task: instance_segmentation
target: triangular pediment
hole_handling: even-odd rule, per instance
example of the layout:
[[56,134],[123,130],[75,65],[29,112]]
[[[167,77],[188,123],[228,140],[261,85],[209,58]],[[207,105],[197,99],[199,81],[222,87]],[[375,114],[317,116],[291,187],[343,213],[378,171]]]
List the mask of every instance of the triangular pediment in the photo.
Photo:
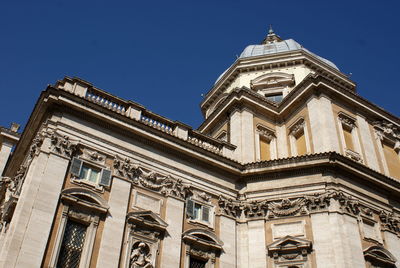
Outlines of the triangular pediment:
[[155,227],[158,227],[162,229],[165,229],[168,225],[162,218],[153,212],[151,211],[137,211],[133,212],[129,212],[127,216],[128,220],[138,223],[143,223],[141,224],[151,226]]
[[291,250],[302,249],[306,248],[311,249],[312,245],[312,242],[308,240],[296,237],[290,236],[286,236],[268,245],[267,247],[269,251],[286,250]]

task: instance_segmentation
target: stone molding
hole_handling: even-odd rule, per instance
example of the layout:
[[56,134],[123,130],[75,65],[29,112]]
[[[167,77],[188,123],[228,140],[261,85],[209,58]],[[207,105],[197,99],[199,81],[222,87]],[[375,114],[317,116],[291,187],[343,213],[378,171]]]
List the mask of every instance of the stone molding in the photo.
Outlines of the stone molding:
[[115,156],[114,163],[114,175],[121,176],[126,178],[130,180],[134,185],[142,187],[159,193],[166,196],[171,196],[180,199],[185,199],[192,194],[191,185],[187,183],[185,183],[180,179],[173,178],[171,175],[164,175],[155,171],[150,170],[141,166],[138,164],[127,158],[124,159],[118,156]]
[[263,219],[282,218],[305,215],[321,212],[333,212],[344,213],[354,217],[362,217],[372,219],[375,214],[379,216],[382,229],[400,235],[400,215],[382,210],[378,211],[361,203],[359,200],[349,195],[337,190],[330,190],[325,192],[294,198],[285,198],[278,200],[263,200],[241,201],[220,195],[218,202],[218,210],[219,214],[240,220]]
[[268,245],[267,244],[268,255],[274,259],[274,263],[278,265],[281,264],[285,264],[285,268],[289,264],[302,264],[306,263],[308,259],[308,255],[312,252],[312,242],[308,240],[296,237],[290,236],[286,236]]

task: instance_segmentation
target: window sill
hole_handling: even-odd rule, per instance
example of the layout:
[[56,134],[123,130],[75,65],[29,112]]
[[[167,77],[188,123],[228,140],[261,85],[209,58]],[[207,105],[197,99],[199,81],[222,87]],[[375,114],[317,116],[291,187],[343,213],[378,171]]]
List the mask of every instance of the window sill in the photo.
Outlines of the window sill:
[[104,193],[104,187],[95,183],[92,183],[92,182],[80,179],[81,178],[72,177],[71,179],[71,183],[88,188],[92,189],[93,190],[100,193]]
[[211,229],[215,229],[213,227],[213,225],[210,221],[209,223],[207,222],[202,221],[194,219],[188,218],[187,221],[192,224],[194,225],[198,225],[202,227],[207,227]]

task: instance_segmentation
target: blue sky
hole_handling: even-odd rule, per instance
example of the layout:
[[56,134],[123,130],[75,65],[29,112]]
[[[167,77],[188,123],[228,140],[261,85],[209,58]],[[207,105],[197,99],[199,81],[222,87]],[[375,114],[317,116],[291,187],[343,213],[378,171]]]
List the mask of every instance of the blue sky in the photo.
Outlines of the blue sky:
[[346,74],[352,73],[351,79],[357,83],[359,94],[396,115],[400,115],[399,95],[400,57],[399,52],[400,36],[399,1],[226,1],[100,1],[34,1],[2,0],[0,4],[0,87],[1,93],[0,126],[9,126],[12,121],[25,125],[38,97],[47,84],[52,84],[65,76],[79,77],[117,96],[140,103],[150,110],[174,120],[182,121],[196,128],[202,121],[199,105],[202,99],[201,95],[209,90],[215,80],[236,58],[247,45],[260,43],[266,34],[269,24],[273,25],[275,32],[285,39],[292,38],[311,51],[334,62]]

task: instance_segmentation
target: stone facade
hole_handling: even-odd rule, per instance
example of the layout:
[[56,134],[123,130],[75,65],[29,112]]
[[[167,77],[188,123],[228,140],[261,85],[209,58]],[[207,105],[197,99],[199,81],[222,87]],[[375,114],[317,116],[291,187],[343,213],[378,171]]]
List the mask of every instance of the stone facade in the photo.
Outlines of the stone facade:
[[[0,166],[1,170],[0,197],[1,202],[0,267],[119,267],[123,268],[152,267],[174,268],[205,267],[210,268],[367,267],[400,267],[400,119],[364,99],[356,93],[355,83],[328,61],[298,46],[293,46],[293,40],[282,40],[271,30],[261,45],[248,48],[218,80],[200,105],[206,120],[196,129],[153,113],[136,103],[118,98],[78,78],[65,78],[43,91],[22,134],[17,133],[18,128],[1,129]],[[265,49],[254,54],[255,48]]]

